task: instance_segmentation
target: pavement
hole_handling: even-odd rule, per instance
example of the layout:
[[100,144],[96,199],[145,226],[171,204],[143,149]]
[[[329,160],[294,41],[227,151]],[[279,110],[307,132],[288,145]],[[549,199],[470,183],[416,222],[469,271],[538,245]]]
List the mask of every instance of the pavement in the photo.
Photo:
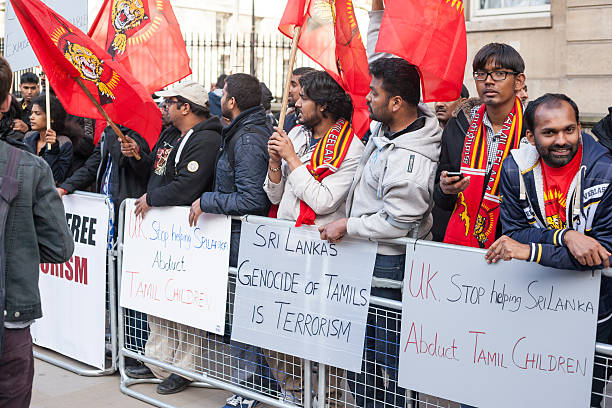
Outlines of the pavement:
[[[110,407],[131,408],[140,408],[150,407],[152,406],[120,392],[120,377],[118,373],[109,376],[93,377],[83,377],[35,358],[35,370],[32,397],[30,408],[106,408]],[[174,395],[164,396],[155,393],[155,384],[137,384],[129,388],[158,399],[168,404],[178,407],[221,408],[231,393],[223,390],[206,388],[189,387],[184,391]],[[35,346],[36,351],[61,359],[61,355]]]

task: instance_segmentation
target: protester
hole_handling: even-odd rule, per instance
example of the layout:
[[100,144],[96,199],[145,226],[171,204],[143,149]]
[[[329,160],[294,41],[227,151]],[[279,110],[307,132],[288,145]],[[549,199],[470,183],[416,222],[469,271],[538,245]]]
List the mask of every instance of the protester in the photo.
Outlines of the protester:
[[66,112],[58,99],[54,96],[50,96],[50,120],[51,128],[47,129],[46,99],[44,94],[33,99],[31,108],[30,125],[32,131],[26,134],[24,141],[36,154],[44,159],[49,165],[52,171],[55,183],[60,185],[68,176],[72,165],[73,147],[71,140],[63,134],[65,126]]
[[[473,107],[478,107],[483,104],[478,97],[471,97],[463,102],[456,108],[443,131],[442,140],[442,146],[440,158],[440,167],[444,162],[447,166],[451,159],[449,156],[449,149],[445,148],[445,143],[450,144],[454,143],[458,144],[463,142],[471,121],[471,114]],[[442,208],[436,203],[432,211],[433,218],[432,237],[432,241],[443,242],[447,226],[451,216],[454,206],[449,210]],[[459,140],[451,142],[455,138]],[[438,169],[438,175],[441,169]]]
[[[490,247],[485,257],[489,263],[514,259],[524,260],[559,269],[584,270],[609,268],[612,252],[612,191],[609,187],[612,182],[612,156],[609,150],[595,141],[589,134],[581,133],[578,106],[564,94],[546,94],[529,104],[525,113],[528,144],[524,144],[517,150],[513,150],[502,168],[500,187],[502,197],[500,217],[504,235]],[[607,343],[612,329],[612,279],[602,274],[598,310],[597,341]],[[599,406],[607,376],[606,362],[595,361],[591,399],[591,407]]]
[[[218,117],[211,115],[208,109],[208,95],[203,86],[194,82],[185,82],[171,90],[159,92],[158,95],[165,98],[164,113],[171,124],[161,135],[151,154],[142,157],[141,161],[149,167],[149,181],[146,193],[136,201],[135,215],[144,217],[152,207],[189,205],[205,191],[211,191],[216,157],[221,141],[222,126]],[[149,315],[147,316],[150,331],[145,348],[145,356],[170,363],[175,366],[192,371],[201,366],[201,349],[195,340],[200,334],[200,330],[192,327]],[[157,377],[164,379],[157,387],[157,392],[161,394],[171,394],[179,392],[188,386],[191,380],[170,372],[154,365],[149,364],[143,367],[133,366],[126,370],[127,375],[137,378],[145,378],[152,373]],[[122,143],[122,153],[128,157],[132,157],[139,146],[129,138],[127,143]]]
[[527,106],[529,100],[528,89],[527,85],[526,84],[517,92],[517,96],[521,101],[524,110]]
[[209,108],[211,114],[221,118],[222,115],[221,110],[221,99],[223,92],[224,85],[227,75],[221,74],[218,78],[216,83],[210,88],[212,88],[208,95],[209,99]]
[[[22,112],[21,105],[15,97],[11,97],[11,102],[10,106],[9,111],[3,114],[3,118],[11,117],[11,121],[10,126],[12,130],[11,134],[7,136],[7,140],[23,141],[25,134],[20,131],[14,130],[14,125],[15,119],[21,120]],[[29,117],[28,119],[28,125],[29,123]]]
[[469,98],[469,92],[467,88],[463,85],[460,95],[459,99],[451,102],[436,102],[434,105],[435,114],[439,121],[440,126],[443,130],[445,128],[448,121],[452,117],[459,106],[465,101]]
[[262,95],[261,105],[262,105],[266,114],[267,124],[269,127],[273,127],[277,125],[277,120],[271,112],[271,103],[274,98],[270,90],[264,82],[260,82]]
[[[515,93],[522,88],[525,80],[523,59],[515,49],[506,44],[491,43],[484,46],[477,53],[472,63],[476,86],[482,105],[473,108],[471,112],[470,125],[466,134],[460,133],[457,126],[447,125],[442,137],[442,151],[434,197],[436,204],[443,210],[452,211],[445,234],[444,242],[475,247],[488,248],[501,233],[501,226],[497,222],[499,210],[499,200],[497,196],[497,182],[500,168],[510,148],[516,148],[525,131],[522,119],[522,107]],[[448,175],[452,172],[461,172],[461,175]]]
[[298,112],[296,112],[295,104],[299,98],[301,87],[299,81],[300,77],[316,70],[310,67],[300,67],[292,70],[292,77],[290,82],[290,86],[288,98],[288,106],[287,113],[283,127],[283,130],[288,134],[291,130],[291,129],[297,125],[298,116]]
[[[270,204],[263,187],[267,172],[268,163],[267,140],[273,130],[267,126],[265,111],[261,105],[261,86],[256,77],[242,73],[230,75],[226,78],[221,101],[222,115],[232,121],[222,130],[222,145],[215,169],[215,184],[213,192],[204,192],[201,197],[192,203],[189,219],[190,225],[195,225],[202,212],[232,215],[267,215]],[[231,381],[238,384],[254,384],[264,387],[269,378],[269,369],[263,360],[261,350],[257,347],[233,341],[230,348],[232,367]],[[232,220],[230,250],[230,266],[236,266],[238,257],[240,222]],[[227,399],[226,407],[251,408],[258,402],[238,395],[234,395]]]
[[[390,239],[411,235],[418,238],[427,239],[431,237],[430,230],[432,222],[431,211],[434,180],[440,148],[441,131],[436,118],[426,105],[419,103],[420,91],[420,80],[416,67],[399,58],[379,58],[370,63],[370,71],[372,75],[371,90],[367,97],[371,118],[378,122],[363,155],[348,195],[346,209],[347,217],[318,228],[322,238],[336,243],[345,235],[370,239]],[[403,406],[405,391],[398,386],[399,324],[397,319],[391,317],[383,318],[374,311],[369,312],[366,330],[366,360],[377,362],[374,366],[365,364],[361,373],[348,373],[348,384],[355,396],[358,406],[373,407],[381,403]],[[404,272],[405,250],[402,246],[379,243],[373,276],[402,281]],[[401,290],[372,288],[372,295],[401,301]],[[379,337],[382,330],[386,338]]]
[[15,118],[13,128],[17,131],[25,134],[32,128],[29,126],[32,106],[32,100],[40,94],[39,77],[35,74],[31,72],[26,72],[20,76],[20,85],[19,87],[21,95],[21,118]]
[[64,132],[71,142],[73,147],[72,164],[69,171],[68,176],[71,176],[77,170],[83,166],[87,160],[92,154],[95,147],[93,142],[94,136],[94,120],[71,115],[67,115]]
[[[264,188],[271,202],[278,205],[277,218],[297,221],[297,224],[320,225],[345,217],[345,201],[364,147],[357,135],[353,132],[350,122],[353,111],[352,99],[325,71],[316,71],[299,77],[301,92],[295,104],[301,126],[294,127],[288,135],[280,128],[268,140],[269,166]],[[301,378],[302,367],[301,360],[276,351],[264,350],[268,363],[283,392],[284,399],[294,403],[304,399]],[[327,386],[327,395],[333,398],[329,401],[338,401],[342,395],[340,382],[344,376],[342,370],[332,368],[333,373]],[[336,153],[328,157],[319,153],[329,150]],[[315,375],[314,386],[318,384]]]
[[612,150],[612,107],[608,107],[609,114],[606,116],[593,126],[592,132],[599,140],[599,142],[610,150]]
[[[0,208],[0,219],[3,226],[0,248],[2,290],[0,292],[0,303],[3,311],[0,315],[0,407],[26,408],[30,405],[34,367],[30,325],[42,316],[38,279],[40,263],[62,263],[69,260],[74,250],[74,241],[67,225],[63,206],[56,192],[50,167],[41,158],[10,146],[5,140],[11,129],[11,122],[0,120],[0,169],[3,198]],[[8,111],[11,100],[9,93],[13,74],[5,59],[0,57],[0,111],[3,115]]]

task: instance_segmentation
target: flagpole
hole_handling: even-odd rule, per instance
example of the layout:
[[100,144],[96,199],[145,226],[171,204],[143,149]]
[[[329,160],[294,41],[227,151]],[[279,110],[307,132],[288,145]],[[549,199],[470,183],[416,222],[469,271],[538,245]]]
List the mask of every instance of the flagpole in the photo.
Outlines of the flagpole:
[[294,29],[294,33],[292,41],[290,58],[289,63],[288,70],[286,78],[285,85],[283,92],[282,103],[278,124],[278,128],[282,129],[285,121],[288,104],[288,99],[291,82],[292,74],[297,52],[299,39],[301,32],[301,26],[296,26]]
[[[47,130],[51,129],[51,118],[50,111],[51,113],[50,104],[50,98],[49,81],[47,77],[45,75],[45,91],[46,97],[45,95],[46,111],[46,120]],[[50,151],[52,147],[51,143],[47,143],[47,150]]]
[[[76,81],[81,88],[85,93],[92,103],[93,103],[100,113],[105,119],[107,123],[114,131],[119,137],[123,143],[127,143],[127,140],[125,136],[112,120],[109,116],[82,81],[81,77],[75,77]],[[135,158],[140,161],[140,156],[138,152],[135,152]]]

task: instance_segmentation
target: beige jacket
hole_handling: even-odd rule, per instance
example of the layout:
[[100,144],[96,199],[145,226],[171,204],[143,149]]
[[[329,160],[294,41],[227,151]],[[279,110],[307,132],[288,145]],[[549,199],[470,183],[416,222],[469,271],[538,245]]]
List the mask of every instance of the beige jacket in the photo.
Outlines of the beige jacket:
[[[278,214],[278,219],[297,220],[300,209],[300,199],[310,206],[317,216],[314,224],[321,225],[345,217],[345,202],[364,147],[363,143],[355,136],[339,169],[319,182],[309,173],[305,165],[299,167],[290,173],[288,165],[283,159],[281,167],[282,175],[280,182],[276,185],[267,176],[263,187],[271,202],[279,205]],[[303,126],[295,126],[288,135],[292,142],[295,150],[302,163],[308,163],[315,148],[310,146],[311,132]]]

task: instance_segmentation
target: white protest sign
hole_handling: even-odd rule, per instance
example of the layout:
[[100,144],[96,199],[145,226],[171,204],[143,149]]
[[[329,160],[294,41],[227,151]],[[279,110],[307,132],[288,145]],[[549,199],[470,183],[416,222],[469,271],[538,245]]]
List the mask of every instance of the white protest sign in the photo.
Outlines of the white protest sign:
[[372,275],[376,254],[376,243],[345,238],[341,243],[333,244],[321,240],[317,229],[305,227],[297,228],[242,222],[232,334],[232,340],[255,345],[318,362],[354,371],[361,371],[361,365]]
[[108,245],[109,212],[113,210],[106,204],[106,197],[81,196],[80,194],[64,196],[63,200],[67,221],[75,241],[75,248],[72,258],[64,264],[41,264],[39,284],[43,314],[31,327],[33,342],[40,346],[51,349],[74,359],[100,369],[105,369],[105,303],[107,275],[106,257]]
[[459,402],[486,408],[543,407],[589,407],[590,399],[600,279],[601,273],[559,270],[521,261],[501,262],[494,265],[485,264],[484,251],[428,244],[408,245],[404,283],[400,351],[399,384],[403,387]]
[[176,207],[154,208],[148,211],[144,218],[134,216],[134,200],[126,200],[120,306],[132,309],[218,334],[224,335],[228,273],[231,218],[225,215],[205,214],[201,215],[195,227],[189,227],[189,207]]
[[[5,47],[4,56],[10,64],[13,71],[25,69],[40,65],[22,28],[10,1],[6,1]],[[87,32],[88,16],[88,9],[87,0],[42,0],[45,4],[65,18],[85,33]]]

